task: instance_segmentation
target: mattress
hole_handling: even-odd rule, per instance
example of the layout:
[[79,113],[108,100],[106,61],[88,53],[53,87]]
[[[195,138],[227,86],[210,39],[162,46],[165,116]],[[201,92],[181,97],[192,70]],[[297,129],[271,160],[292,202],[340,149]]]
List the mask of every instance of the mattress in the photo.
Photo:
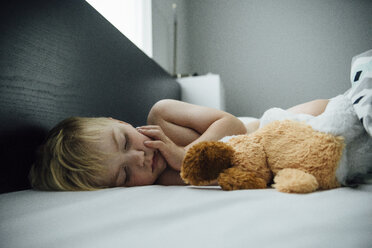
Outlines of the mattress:
[[90,192],[46,192],[27,190],[0,195],[0,247],[5,248],[25,247],[29,248],[78,247],[187,247],[297,247],[372,247],[372,185],[362,185],[356,188],[341,188],[307,194],[292,194],[280,193],[273,189],[227,191],[223,191],[217,186],[199,187],[189,186],[151,186],[127,188],[114,188]]

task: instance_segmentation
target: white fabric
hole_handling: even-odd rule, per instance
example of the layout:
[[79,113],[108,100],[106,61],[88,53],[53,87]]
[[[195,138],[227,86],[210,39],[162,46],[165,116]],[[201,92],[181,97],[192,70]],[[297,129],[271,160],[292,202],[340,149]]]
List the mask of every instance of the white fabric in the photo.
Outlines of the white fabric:
[[353,104],[356,113],[359,119],[362,123],[365,129],[369,134],[372,138],[372,50],[369,50],[352,58],[350,78],[352,87],[345,95],[350,99]]
[[250,117],[236,117],[245,124],[247,124],[260,119],[257,118],[251,117]]
[[350,81],[353,88],[355,86],[365,78],[372,78],[372,49],[371,49],[355,56],[352,58],[350,76]]
[[128,188],[116,188],[92,192],[42,192],[29,190],[0,195],[0,248],[61,248],[130,247],[173,248],[208,247],[215,248],[224,247],[296,248],[307,247],[372,247],[372,185],[364,185],[357,188],[342,188],[302,195],[281,193],[273,189],[255,190],[246,190],[226,192],[217,187],[167,186],[151,186]]
[[279,120],[289,120],[302,121],[306,122],[311,119],[315,117],[314,116],[306,114],[295,114],[286,110],[279,108],[271,108],[264,112],[264,113],[260,120],[260,124],[259,128],[261,128],[266,125],[274,121]]

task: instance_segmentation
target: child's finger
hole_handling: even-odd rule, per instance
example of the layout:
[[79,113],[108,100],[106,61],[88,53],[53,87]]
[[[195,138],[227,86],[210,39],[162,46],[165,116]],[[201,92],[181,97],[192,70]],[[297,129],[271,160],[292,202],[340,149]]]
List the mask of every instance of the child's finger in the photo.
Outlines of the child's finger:
[[156,129],[138,129],[139,132],[151,138],[159,140],[166,141],[166,137],[164,133],[163,134],[162,130]]
[[161,129],[160,126],[156,125],[144,125],[146,126],[141,126],[135,128],[137,129]]
[[164,142],[163,142],[159,140],[155,140],[153,141],[145,141],[144,144],[146,147],[156,149],[162,150],[163,149],[165,145]]

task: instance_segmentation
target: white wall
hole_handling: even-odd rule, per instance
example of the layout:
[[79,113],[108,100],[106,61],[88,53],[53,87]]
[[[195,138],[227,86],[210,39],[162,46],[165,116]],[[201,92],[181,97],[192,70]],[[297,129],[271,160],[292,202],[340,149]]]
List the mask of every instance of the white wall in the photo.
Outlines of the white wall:
[[152,57],[152,49],[153,45],[152,38],[152,15],[151,0],[104,0],[106,1],[98,0],[86,0],[91,5],[110,22],[122,33],[150,57]]
[[[179,71],[183,73],[194,72],[201,74],[212,72],[220,75],[225,87],[226,109],[233,114],[241,116],[253,116],[258,117],[268,108],[275,106],[286,108],[299,103],[317,98],[330,98],[346,90],[349,86],[350,63],[352,56],[372,48],[372,1],[368,0],[257,0],[177,0],[183,12],[180,18],[184,24],[184,32],[180,38],[180,54]],[[174,1],[162,0],[153,0],[153,49],[154,59],[170,72],[172,54],[170,48],[169,37],[170,29],[167,12],[164,7]]]

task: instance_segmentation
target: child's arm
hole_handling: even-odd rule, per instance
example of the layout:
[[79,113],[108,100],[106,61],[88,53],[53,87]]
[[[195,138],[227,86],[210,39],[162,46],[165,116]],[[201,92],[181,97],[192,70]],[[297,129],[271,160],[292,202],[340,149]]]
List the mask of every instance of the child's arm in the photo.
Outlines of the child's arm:
[[198,142],[208,140],[218,140],[228,135],[244,134],[246,131],[244,124],[234,116],[226,112],[207,107],[195,105],[175,100],[162,100],[155,104],[151,110],[148,117],[148,124],[159,125],[167,136],[176,144],[188,148]]
[[229,135],[244,134],[246,131],[244,124],[234,116],[226,112],[206,107],[191,104],[174,100],[163,100],[154,105],[149,114],[148,119],[149,126],[140,127],[140,131],[144,134],[153,139],[153,141],[147,142],[147,146],[159,150],[172,168],[179,171],[181,166],[182,160],[186,150],[194,144],[201,141],[210,140],[218,140],[225,136]]
[[317,99],[319,100],[315,100],[301,104],[295,106],[288,109],[288,111],[292,112],[293,113],[299,114],[299,113],[303,114],[307,114],[315,116],[317,116],[323,113],[329,101],[328,99]]

